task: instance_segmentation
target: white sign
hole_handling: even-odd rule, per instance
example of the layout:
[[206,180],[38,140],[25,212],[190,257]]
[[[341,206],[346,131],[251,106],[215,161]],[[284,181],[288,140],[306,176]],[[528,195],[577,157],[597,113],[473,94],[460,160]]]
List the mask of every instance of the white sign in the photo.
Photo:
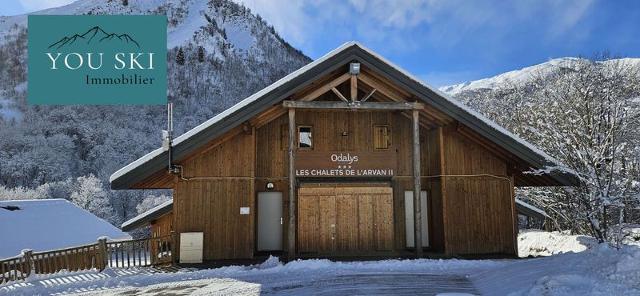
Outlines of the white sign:
[[240,207],[240,214],[243,215],[249,215],[250,213],[250,207]]

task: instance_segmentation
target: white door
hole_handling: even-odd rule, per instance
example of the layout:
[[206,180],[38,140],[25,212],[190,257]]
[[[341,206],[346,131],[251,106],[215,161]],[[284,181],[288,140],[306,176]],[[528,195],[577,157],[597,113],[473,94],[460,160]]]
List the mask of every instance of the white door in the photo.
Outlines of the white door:
[[283,221],[282,208],[283,199],[282,192],[258,192],[258,209],[257,213],[258,217],[258,243],[257,245],[258,251],[273,251],[282,250]]
[[[413,195],[413,191],[405,191],[405,211],[406,245],[408,247],[415,247],[414,230],[414,216]],[[428,225],[428,202],[427,195],[426,191],[421,191],[421,220],[422,246],[425,247],[429,246]]]

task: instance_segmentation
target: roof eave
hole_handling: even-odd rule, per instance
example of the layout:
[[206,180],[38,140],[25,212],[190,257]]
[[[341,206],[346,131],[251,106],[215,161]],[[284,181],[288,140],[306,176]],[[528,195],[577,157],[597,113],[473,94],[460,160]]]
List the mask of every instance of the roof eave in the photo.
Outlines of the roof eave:
[[124,222],[121,226],[121,230],[127,232],[132,231],[139,228],[144,226],[154,220],[156,220],[165,215],[171,213],[173,205],[173,200],[164,203],[144,213]]

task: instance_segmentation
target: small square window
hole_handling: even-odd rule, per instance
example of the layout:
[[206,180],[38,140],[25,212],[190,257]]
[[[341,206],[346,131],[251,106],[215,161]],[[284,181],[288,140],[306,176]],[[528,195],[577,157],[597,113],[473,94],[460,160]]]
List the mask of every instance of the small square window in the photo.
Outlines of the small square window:
[[373,131],[374,135],[374,149],[388,149],[391,145],[391,131],[389,127],[390,126],[382,125],[375,125]]
[[299,126],[298,129],[298,148],[306,149],[310,149],[313,147],[312,128],[311,126]]

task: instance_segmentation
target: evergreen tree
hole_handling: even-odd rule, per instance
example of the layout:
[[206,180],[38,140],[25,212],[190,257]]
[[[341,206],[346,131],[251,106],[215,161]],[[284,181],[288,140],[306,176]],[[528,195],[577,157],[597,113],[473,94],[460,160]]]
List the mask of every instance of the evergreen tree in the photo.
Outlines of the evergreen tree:
[[185,63],[185,59],[184,52],[182,48],[179,48],[179,49],[176,56],[176,63],[180,65],[184,65]]
[[205,51],[204,47],[200,46],[198,48],[198,61],[201,63],[205,61]]

